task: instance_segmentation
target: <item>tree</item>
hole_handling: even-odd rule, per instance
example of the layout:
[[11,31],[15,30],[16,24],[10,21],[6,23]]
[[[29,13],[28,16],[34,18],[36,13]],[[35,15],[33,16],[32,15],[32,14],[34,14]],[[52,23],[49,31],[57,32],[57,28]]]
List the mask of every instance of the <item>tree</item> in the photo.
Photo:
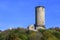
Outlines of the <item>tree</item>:
[[44,31],[46,32],[43,32],[44,38],[46,40],[59,40],[57,38],[48,31]]
[[6,40],[21,40],[18,36],[18,35],[14,33],[10,33],[6,36]]

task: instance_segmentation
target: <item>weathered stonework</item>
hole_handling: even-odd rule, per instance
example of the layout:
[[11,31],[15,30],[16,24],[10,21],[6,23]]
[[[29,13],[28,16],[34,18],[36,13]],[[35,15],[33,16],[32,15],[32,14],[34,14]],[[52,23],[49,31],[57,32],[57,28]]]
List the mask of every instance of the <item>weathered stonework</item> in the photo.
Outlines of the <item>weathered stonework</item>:
[[29,28],[27,29],[32,30],[36,30],[41,29],[45,29],[45,7],[43,6],[37,6],[35,9],[35,25],[31,26],[33,25],[29,26]]

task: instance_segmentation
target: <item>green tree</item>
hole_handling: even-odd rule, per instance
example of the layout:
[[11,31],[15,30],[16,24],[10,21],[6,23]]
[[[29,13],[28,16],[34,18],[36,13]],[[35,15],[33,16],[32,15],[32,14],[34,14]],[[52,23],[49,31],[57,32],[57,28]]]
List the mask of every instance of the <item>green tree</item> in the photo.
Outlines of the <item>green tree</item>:
[[48,31],[44,31],[46,32],[43,32],[44,38],[46,40],[59,40]]
[[6,36],[6,40],[21,40],[18,36],[18,35],[14,33],[10,33]]

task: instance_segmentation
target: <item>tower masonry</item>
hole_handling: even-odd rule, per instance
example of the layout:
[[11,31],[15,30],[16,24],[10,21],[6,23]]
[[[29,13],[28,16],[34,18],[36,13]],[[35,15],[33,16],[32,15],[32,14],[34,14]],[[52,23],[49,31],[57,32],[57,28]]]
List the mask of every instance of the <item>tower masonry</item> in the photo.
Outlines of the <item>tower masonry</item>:
[[39,28],[44,29],[45,27],[44,28],[45,22],[45,7],[43,6],[37,6],[35,9],[35,25],[36,29],[41,29]]
[[28,29],[31,30],[35,31],[39,29],[45,29],[45,7],[43,6],[39,6],[35,7],[35,24],[33,26],[29,26]]

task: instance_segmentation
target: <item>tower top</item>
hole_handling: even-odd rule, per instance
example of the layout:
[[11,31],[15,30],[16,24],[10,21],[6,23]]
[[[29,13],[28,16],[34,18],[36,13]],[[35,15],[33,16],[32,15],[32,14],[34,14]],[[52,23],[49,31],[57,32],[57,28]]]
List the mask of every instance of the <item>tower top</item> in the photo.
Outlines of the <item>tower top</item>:
[[41,8],[39,7],[46,8],[43,6],[36,6],[36,8]]

